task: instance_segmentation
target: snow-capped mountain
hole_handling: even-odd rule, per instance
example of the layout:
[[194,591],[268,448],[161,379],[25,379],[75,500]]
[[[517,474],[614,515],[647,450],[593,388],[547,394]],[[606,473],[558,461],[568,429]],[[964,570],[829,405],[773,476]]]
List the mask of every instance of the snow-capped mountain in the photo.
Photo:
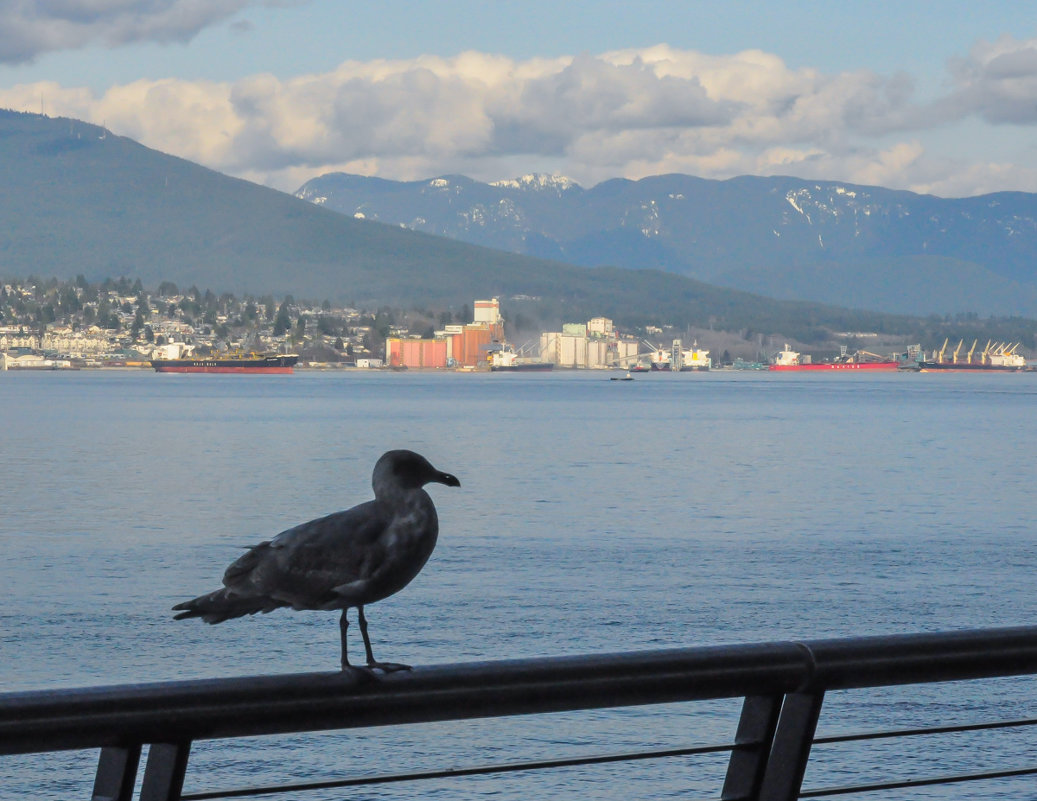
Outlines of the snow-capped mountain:
[[424,181],[397,182],[336,173],[309,180],[296,195],[342,213],[508,251],[590,266],[604,265],[663,269],[713,283],[773,296],[916,314],[966,312],[1037,315],[1037,194],[1005,193],[962,199],[948,199],[874,187],[782,177],[742,177],[719,182],[682,175],[657,176],[635,181],[616,179],[586,189],[564,177],[535,174],[486,184],[461,176],[443,176]]
[[578,184],[568,178],[558,175],[550,175],[535,173],[531,173],[518,178],[491,182],[490,186],[509,189],[522,189],[554,192],[558,194],[574,189],[581,189]]

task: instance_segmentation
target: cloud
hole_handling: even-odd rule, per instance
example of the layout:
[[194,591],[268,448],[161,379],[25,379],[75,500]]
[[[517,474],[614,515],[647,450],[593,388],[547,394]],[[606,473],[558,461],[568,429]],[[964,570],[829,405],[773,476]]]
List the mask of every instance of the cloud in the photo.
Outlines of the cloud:
[[1009,36],[1004,36],[993,42],[981,42],[975,46],[968,57],[952,60],[950,67],[956,88],[941,104],[951,115],[976,114],[992,124],[1008,124],[1031,125],[1037,122],[1037,39],[1019,40]]
[[205,28],[225,20],[247,6],[260,4],[263,0],[5,0],[0,25],[0,63],[13,64],[29,62],[47,52],[74,49],[93,44],[115,46],[138,42],[184,42]]
[[789,68],[778,56],[755,50],[726,55],[709,55],[665,46],[521,61],[477,52],[399,60],[347,61],[329,72],[284,79],[262,73],[232,83],[175,80],[141,81],[111,88],[98,97],[86,89],[34,84],[0,91],[0,106],[35,111],[44,95],[48,112],[105,123],[114,132],[227,173],[291,191],[313,176],[336,170],[410,180],[455,172],[490,181],[532,171],[561,172],[587,186],[617,176],[633,178],[668,172],[686,172],[716,179],[742,174],[783,174],[967,194],[997,186],[1037,191],[1035,172],[980,158],[969,164],[935,156],[924,145],[926,133],[978,115],[989,121],[1037,122],[1022,107],[1037,72],[1037,57],[1030,43],[999,39],[951,66],[953,83],[947,95],[934,101],[918,102],[911,77],[863,70],[830,75],[808,68]]

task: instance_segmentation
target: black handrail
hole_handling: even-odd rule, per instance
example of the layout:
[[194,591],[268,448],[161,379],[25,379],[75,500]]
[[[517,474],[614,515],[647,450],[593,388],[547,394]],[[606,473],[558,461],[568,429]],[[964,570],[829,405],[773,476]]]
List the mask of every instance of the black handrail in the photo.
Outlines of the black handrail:
[[97,747],[124,743],[128,739],[143,742],[169,742],[527,714],[741,696],[751,687],[770,694],[792,691],[805,679],[804,652],[790,644],[764,644],[420,667],[383,676],[360,670],[176,682],[0,695],[0,754]]
[[142,744],[151,744],[142,798],[179,799],[191,741],[205,739],[338,729],[734,697],[745,698],[722,798],[789,799],[798,796],[825,691],[1037,673],[1037,626],[1000,629],[721,646],[615,654],[433,666],[381,676],[361,670],[0,694],[0,755],[101,747],[95,798],[129,799]]

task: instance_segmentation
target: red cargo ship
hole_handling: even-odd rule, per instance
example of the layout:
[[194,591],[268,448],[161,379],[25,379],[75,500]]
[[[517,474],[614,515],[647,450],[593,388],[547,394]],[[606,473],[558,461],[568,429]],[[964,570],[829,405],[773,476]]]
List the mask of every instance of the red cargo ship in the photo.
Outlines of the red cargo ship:
[[898,369],[900,362],[894,359],[886,359],[862,352],[851,355],[845,355],[830,362],[802,362],[799,353],[791,350],[787,343],[783,350],[776,353],[772,359],[768,369],[772,371],[833,371],[885,370],[890,371]]

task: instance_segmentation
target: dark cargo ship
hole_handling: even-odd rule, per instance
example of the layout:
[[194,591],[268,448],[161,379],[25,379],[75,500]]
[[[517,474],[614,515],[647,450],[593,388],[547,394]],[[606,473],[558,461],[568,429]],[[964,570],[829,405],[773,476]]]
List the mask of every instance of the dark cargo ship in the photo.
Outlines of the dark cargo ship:
[[963,354],[964,340],[960,341],[953,352],[948,351],[949,340],[945,340],[942,348],[929,356],[917,346],[910,348],[905,362],[901,365],[902,369],[924,372],[936,371],[955,372],[1020,372],[1029,371],[1033,369],[1022,355],[1016,352],[1020,344],[988,342],[983,351],[976,353],[978,340],[974,341],[971,348]]
[[541,372],[553,370],[553,363],[547,362],[516,362],[508,365],[495,365],[491,364],[490,370],[493,372]]
[[491,372],[540,372],[552,370],[554,366],[553,362],[533,361],[520,358],[516,352],[508,345],[499,346],[495,344],[489,356],[489,364]]
[[298,362],[299,356],[291,353],[283,355],[259,355],[165,359],[152,359],[151,363],[156,372],[190,373],[292,374],[294,365]]

